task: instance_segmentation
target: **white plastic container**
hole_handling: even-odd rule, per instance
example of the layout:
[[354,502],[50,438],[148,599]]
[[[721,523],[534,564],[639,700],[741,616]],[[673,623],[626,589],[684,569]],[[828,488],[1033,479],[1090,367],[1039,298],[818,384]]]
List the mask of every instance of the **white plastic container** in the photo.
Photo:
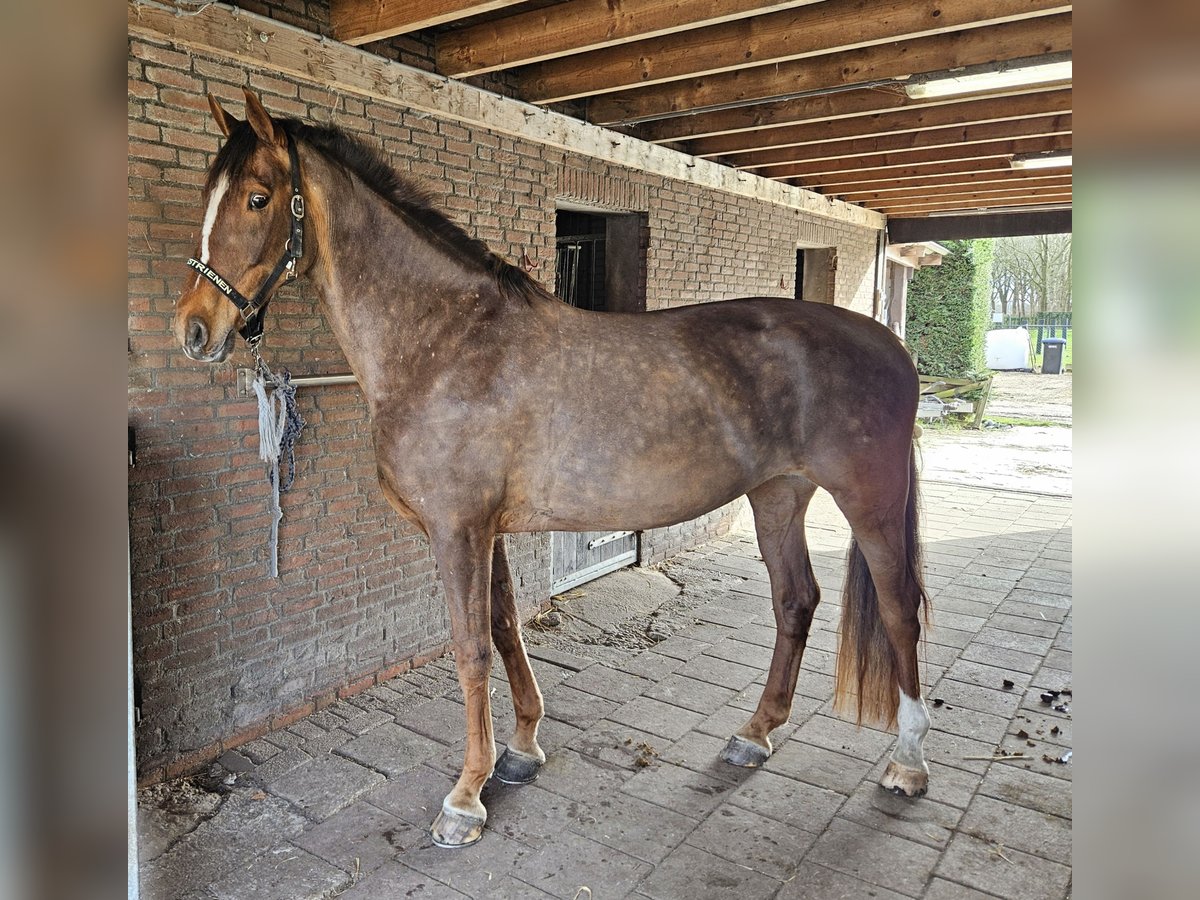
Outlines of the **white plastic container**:
[[987,368],[995,370],[1027,370],[1031,368],[1030,339],[1028,330],[1022,327],[1014,329],[995,329],[987,332],[985,343],[985,359]]

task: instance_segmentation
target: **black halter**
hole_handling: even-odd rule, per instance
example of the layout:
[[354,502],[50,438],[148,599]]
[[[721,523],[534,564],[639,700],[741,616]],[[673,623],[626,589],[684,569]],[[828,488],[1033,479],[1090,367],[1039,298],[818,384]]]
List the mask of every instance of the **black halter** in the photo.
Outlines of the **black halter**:
[[270,300],[269,293],[286,270],[289,278],[295,277],[295,262],[303,256],[303,221],[305,214],[305,204],[300,189],[300,175],[298,154],[293,136],[287,132],[287,143],[290,162],[292,195],[290,199],[291,233],[283,254],[272,272],[259,288],[252,299],[247,299],[228,281],[206,264],[194,258],[189,258],[188,265],[206,278],[238,308],[245,323],[238,331],[249,345],[255,347],[261,339],[264,325],[265,312]]

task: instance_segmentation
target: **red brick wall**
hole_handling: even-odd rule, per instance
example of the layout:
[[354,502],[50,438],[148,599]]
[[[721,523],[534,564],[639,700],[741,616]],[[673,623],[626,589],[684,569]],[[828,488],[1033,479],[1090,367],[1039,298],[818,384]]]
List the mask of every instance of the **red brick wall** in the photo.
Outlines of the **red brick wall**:
[[[303,389],[298,398],[308,426],[296,450],[296,486],[283,498],[279,581],[267,577],[268,489],[257,455],[255,406],[236,394],[234,367],[248,364],[242,348],[218,368],[192,363],[177,350],[168,328],[198,235],[200,187],[219,140],[204,97],[210,90],[240,114],[242,85],[255,89],[271,112],[340,125],[384,147],[401,170],[426,179],[454,217],[510,260],[529,254],[542,281],[553,279],[555,198],[559,195],[615,209],[641,208],[648,214],[647,291],[649,308],[756,294],[791,296],[796,241],[815,231],[839,248],[838,303],[869,310],[875,232],[827,224],[794,211],[712,192],[409,112],[157,43],[131,39],[129,58],[129,414],[139,447],[129,486],[136,675],[142,713],[137,735],[139,768],[152,777],[162,766],[197,759],[222,741],[235,741],[343,687],[441,650],[448,627],[441,591],[425,541],[394,516],[378,489],[365,408],[355,387]],[[302,284],[285,286],[271,307],[265,345],[267,358],[299,375],[349,371],[314,297]],[[510,536],[510,553],[524,609],[532,609],[549,595],[550,568],[547,535]],[[658,560],[723,527],[721,515],[645,535],[644,544]]]

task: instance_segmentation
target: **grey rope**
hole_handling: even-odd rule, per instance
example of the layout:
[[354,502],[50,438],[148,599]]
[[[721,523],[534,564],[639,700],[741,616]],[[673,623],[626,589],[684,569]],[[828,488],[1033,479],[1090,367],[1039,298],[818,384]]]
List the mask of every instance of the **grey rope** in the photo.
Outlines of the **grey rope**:
[[[271,519],[269,546],[271,576],[278,578],[278,529],[282,516],[280,495],[291,488],[295,476],[294,445],[305,424],[297,406],[295,397],[296,389],[290,382],[290,374],[286,369],[280,374],[273,373],[256,353],[256,377],[252,385],[258,400],[260,457],[267,465],[267,476],[272,486]],[[287,481],[281,481],[281,464],[286,460]]]

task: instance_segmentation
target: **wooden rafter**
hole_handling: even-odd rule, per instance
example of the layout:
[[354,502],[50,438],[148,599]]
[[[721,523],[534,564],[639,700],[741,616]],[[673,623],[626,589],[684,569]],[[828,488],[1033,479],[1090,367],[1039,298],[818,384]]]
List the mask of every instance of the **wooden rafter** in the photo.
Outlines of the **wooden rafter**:
[[436,41],[437,71],[449,76],[464,77],[651,38],[819,2],[821,0],[627,0],[621,4],[611,0],[571,0],[559,4],[440,34]]
[[[917,172],[889,172],[880,174],[864,173],[869,180],[864,183],[870,187],[884,187],[899,181],[915,182],[921,177],[933,175],[943,175],[974,174],[982,172],[1000,173],[1008,171],[1008,161],[991,157],[991,160],[964,160],[950,164],[943,163],[938,166],[913,167]],[[840,192],[863,183],[829,181],[829,184],[820,184],[821,179],[792,179],[792,184],[810,191],[818,191],[830,198],[842,198]]]
[[1067,134],[1072,132],[1072,116],[1062,115],[1041,116],[931,129],[777,148],[722,158],[727,164],[750,170],[786,163],[842,159],[892,152],[926,149],[955,148],[1001,140]]
[[665,116],[691,110],[779,97],[789,94],[858,84],[999,61],[1038,56],[1071,50],[1071,14],[1059,14],[831,54],[777,65],[762,66],[590,98],[587,115],[596,124],[611,124]]
[[1011,171],[1009,157],[999,156],[976,159],[946,161],[895,168],[861,170],[823,175],[788,178],[789,183],[812,190],[817,190],[829,196],[840,196],[841,192],[851,188],[862,189],[863,184],[869,187],[880,187],[903,182],[910,184],[920,183],[921,179],[979,173],[1001,173]]
[[933,179],[926,179],[916,183],[901,183],[878,188],[873,190],[853,191],[840,190],[836,193],[838,197],[848,202],[867,204],[895,199],[916,198],[949,194],[957,194],[972,190],[987,192],[1008,190],[1021,185],[1036,187],[1050,185],[1071,185],[1071,175],[1067,173],[1042,174],[1034,170],[1026,171],[1014,170],[1010,172],[980,173],[973,175],[947,176],[947,183],[930,183]]
[[957,194],[931,195],[921,198],[911,198],[871,203],[865,205],[883,212],[889,212],[896,209],[913,209],[929,206],[943,206],[949,203],[977,203],[994,204],[1015,199],[1057,197],[1071,194],[1071,184],[1009,189],[1008,191],[964,192]]
[[1056,196],[1032,197],[987,201],[970,202],[966,201],[952,201],[942,204],[930,206],[906,208],[896,208],[887,213],[890,216],[908,217],[929,215],[935,213],[946,213],[959,211],[984,210],[997,211],[1029,206],[1046,207],[1070,207],[1073,197],[1069,192]]
[[353,45],[359,45],[427,28],[515,5],[522,0],[330,0],[329,16],[333,35],[338,41]]
[[705,157],[748,154],[762,149],[883,136],[953,126],[963,126],[1040,116],[1070,113],[1072,108],[1072,91],[1067,89],[1005,97],[974,98],[949,105],[916,107],[870,115],[847,117],[832,121],[811,122],[718,136],[686,143],[687,149],[695,155]]
[[756,170],[756,174],[772,178],[788,177],[805,179],[835,177],[842,181],[852,180],[845,175],[868,171],[886,171],[890,169],[904,169],[924,165],[955,164],[959,161],[990,159],[1001,159],[1008,168],[1010,158],[1016,154],[1070,150],[1072,143],[1071,134],[1031,138],[1020,138],[929,150],[903,151],[837,159],[779,165]]
[[1070,81],[1065,81],[964,96],[910,99],[899,85],[854,90],[758,104],[622,127],[622,131],[650,142],[669,143],[765,130],[802,123],[822,121],[831,122],[844,118],[874,115],[891,111],[925,109],[946,106],[956,106],[969,102],[1020,96],[1054,90],[1071,89]]
[[554,102],[613,91],[793,61],[892,42],[971,29],[1056,13],[1069,13],[1070,3],[1063,0],[957,0],[953,4],[932,0],[879,0],[865,7],[861,0],[827,0],[819,4],[750,18],[545,62],[522,70],[520,82],[521,96],[534,103]]

